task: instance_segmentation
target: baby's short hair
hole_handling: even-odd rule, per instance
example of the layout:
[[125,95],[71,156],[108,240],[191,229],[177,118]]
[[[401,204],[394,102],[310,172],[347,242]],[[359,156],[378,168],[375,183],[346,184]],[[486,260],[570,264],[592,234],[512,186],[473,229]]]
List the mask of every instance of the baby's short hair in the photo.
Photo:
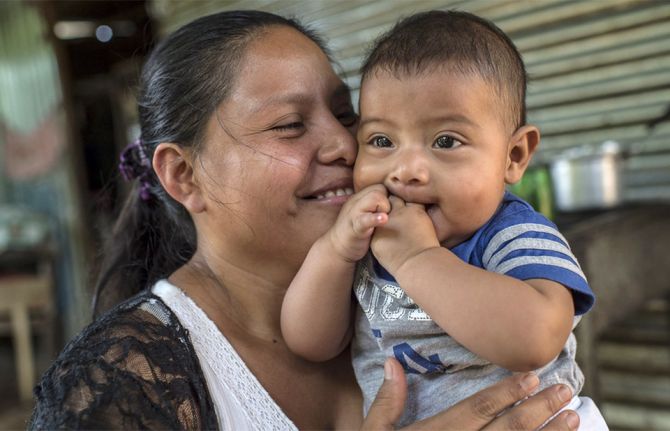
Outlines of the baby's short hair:
[[416,14],[401,20],[390,30],[378,39],[364,61],[361,71],[362,81],[379,71],[389,72],[395,76],[415,75],[434,71],[436,66],[446,70],[470,75],[475,74],[491,85],[499,98],[499,106],[507,124],[514,130],[525,124],[526,118],[525,98],[527,77],[523,61],[519,52],[509,37],[493,23],[470,13],[459,11],[430,11]]

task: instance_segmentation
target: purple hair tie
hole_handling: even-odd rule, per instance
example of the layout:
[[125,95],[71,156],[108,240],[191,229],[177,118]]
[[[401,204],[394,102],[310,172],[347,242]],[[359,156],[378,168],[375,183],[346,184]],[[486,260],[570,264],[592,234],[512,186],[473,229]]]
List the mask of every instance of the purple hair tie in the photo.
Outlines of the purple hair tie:
[[150,179],[151,163],[146,153],[141,139],[138,139],[127,146],[122,152],[120,156],[119,170],[126,181],[131,181],[135,179],[140,179],[140,196],[142,200],[146,201],[151,199],[152,194],[150,190],[151,185],[149,181]]

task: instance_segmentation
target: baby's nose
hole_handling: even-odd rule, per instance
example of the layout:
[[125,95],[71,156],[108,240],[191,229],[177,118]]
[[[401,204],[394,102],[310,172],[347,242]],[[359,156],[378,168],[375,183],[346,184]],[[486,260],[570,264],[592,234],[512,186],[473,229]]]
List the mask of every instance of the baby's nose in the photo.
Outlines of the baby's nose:
[[429,163],[424,156],[418,152],[412,152],[412,153],[398,159],[391,173],[390,178],[391,182],[395,184],[407,186],[417,186],[427,184],[430,179]]

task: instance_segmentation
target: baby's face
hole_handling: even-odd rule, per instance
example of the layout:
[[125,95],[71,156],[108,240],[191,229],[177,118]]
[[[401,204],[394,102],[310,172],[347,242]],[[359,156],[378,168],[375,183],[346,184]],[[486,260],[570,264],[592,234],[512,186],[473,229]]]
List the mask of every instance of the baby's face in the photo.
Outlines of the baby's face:
[[371,184],[384,184],[390,193],[410,202],[425,204],[442,245],[450,248],[467,239],[494,214],[504,193],[506,169],[508,165],[508,143],[512,133],[506,128],[494,90],[479,77],[466,77],[460,74],[439,70],[434,73],[397,78],[387,73],[373,74],[364,81],[360,95],[360,124],[357,135],[359,150],[354,170],[354,183],[357,191]]

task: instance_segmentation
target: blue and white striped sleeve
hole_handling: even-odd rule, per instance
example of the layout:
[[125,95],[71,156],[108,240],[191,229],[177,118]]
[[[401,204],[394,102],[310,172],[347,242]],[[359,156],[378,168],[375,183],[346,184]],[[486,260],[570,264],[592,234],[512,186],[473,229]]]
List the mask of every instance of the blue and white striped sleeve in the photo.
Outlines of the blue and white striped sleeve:
[[490,271],[510,276],[521,280],[536,279],[548,279],[561,284],[572,291],[576,315],[581,315],[587,312],[593,305],[595,297],[576,258],[572,253],[566,240],[555,227],[552,223],[538,215],[538,219],[527,221],[518,221],[502,226],[492,232],[489,240],[485,247],[482,258],[483,267]]

